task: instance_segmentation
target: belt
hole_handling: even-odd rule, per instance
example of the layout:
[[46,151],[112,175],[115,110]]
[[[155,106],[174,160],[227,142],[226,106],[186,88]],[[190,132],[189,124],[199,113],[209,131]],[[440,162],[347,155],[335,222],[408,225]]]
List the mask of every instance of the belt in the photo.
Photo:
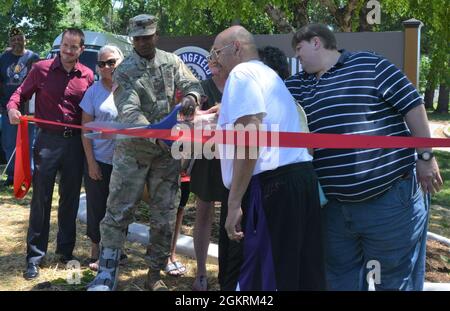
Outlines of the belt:
[[278,176],[282,174],[289,174],[299,172],[297,173],[304,174],[314,174],[313,169],[312,162],[308,161],[303,161],[305,162],[300,162],[288,164],[279,167],[273,170],[264,171],[258,174],[259,177],[261,181],[264,181]]
[[68,138],[81,135],[81,131],[79,130],[65,129],[61,131],[55,130],[45,129],[41,128],[40,131],[44,133],[49,135],[62,137],[64,138]]

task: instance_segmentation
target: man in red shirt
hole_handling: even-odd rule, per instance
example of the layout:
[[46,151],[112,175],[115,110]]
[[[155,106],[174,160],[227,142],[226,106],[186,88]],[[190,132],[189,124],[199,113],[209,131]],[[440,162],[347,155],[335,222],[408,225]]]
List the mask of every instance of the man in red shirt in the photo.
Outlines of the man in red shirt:
[[[34,148],[34,159],[35,167],[33,175],[33,190],[27,238],[27,268],[24,274],[24,279],[35,279],[39,274],[39,265],[47,252],[52,195],[56,176],[60,172],[59,187],[60,196],[58,214],[58,231],[56,253],[60,255],[60,260],[65,263],[73,258],[72,253],[75,245],[76,233],[75,221],[78,209],[83,167],[83,150],[81,140],[80,130],[65,127],[43,124],[37,124],[39,129],[36,138]],[[88,68],[80,63],[78,59],[84,49],[84,34],[81,30],[74,28],[68,28],[63,32],[60,53],[56,58],[36,63],[23,83],[14,93],[7,104],[8,114],[11,124],[18,124],[21,114],[19,110],[22,103],[29,100],[35,92],[35,114],[36,118],[77,125],[81,125],[81,109],[79,105],[86,90],[94,81],[93,72]]]

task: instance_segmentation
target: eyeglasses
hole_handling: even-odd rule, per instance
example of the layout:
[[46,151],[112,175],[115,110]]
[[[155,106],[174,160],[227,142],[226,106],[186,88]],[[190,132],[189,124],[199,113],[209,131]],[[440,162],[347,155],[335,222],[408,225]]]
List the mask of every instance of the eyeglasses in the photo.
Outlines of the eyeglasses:
[[234,41],[229,44],[221,48],[216,50],[215,48],[211,49],[210,53],[207,57],[207,60],[210,61],[216,61],[218,59],[220,52],[226,48],[227,48],[234,45]]
[[116,63],[117,60],[115,59],[110,59],[106,61],[98,61],[97,64],[99,68],[104,68],[107,64],[108,66],[109,67],[113,67]]

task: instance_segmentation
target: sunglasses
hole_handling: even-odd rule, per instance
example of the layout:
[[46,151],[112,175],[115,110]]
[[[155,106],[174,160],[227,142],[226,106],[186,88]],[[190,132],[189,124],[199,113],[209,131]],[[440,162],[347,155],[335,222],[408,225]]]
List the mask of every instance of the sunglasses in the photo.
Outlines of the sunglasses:
[[111,67],[115,65],[117,60],[115,59],[110,59],[106,61],[98,61],[97,64],[99,68],[103,68],[107,65],[109,66],[107,67]]

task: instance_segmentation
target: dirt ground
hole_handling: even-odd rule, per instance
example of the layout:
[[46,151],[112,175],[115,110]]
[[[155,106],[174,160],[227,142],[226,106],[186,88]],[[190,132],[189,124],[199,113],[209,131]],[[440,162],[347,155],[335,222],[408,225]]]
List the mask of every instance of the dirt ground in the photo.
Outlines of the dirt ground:
[[[30,281],[23,280],[22,274],[25,266],[26,237],[29,209],[29,196],[19,204],[14,200],[5,200],[5,191],[0,191],[0,250],[0,291],[59,290],[84,290],[87,283],[91,281],[95,274],[87,268],[90,248],[90,242],[85,234],[87,226],[77,222],[77,241],[74,253],[81,263],[80,269],[68,270],[63,264],[59,263],[54,253],[56,245],[57,212],[54,207],[51,216],[51,228],[48,252],[46,259],[40,271],[40,275],[36,280]],[[144,284],[148,267],[144,261],[145,247],[140,244],[127,242],[124,247],[128,257],[128,263],[120,268],[118,290],[127,291],[137,291],[144,290]],[[163,279],[172,291],[187,291],[191,290],[195,275],[196,267],[195,260],[182,256],[177,258],[187,266],[187,273],[182,277],[172,277],[162,273]],[[218,269],[217,265],[207,264],[209,290],[218,290],[217,275]],[[76,285],[76,280],[79,275],[80,284]],[[67,283],[68,278],[73,285]],[[71,271],[76,272],[73,276]]]
[[427,250],[426,273],[426,280],[430,282],[443,283],[450,283],[450,248],[442,243],[435,241],[427,241]]

